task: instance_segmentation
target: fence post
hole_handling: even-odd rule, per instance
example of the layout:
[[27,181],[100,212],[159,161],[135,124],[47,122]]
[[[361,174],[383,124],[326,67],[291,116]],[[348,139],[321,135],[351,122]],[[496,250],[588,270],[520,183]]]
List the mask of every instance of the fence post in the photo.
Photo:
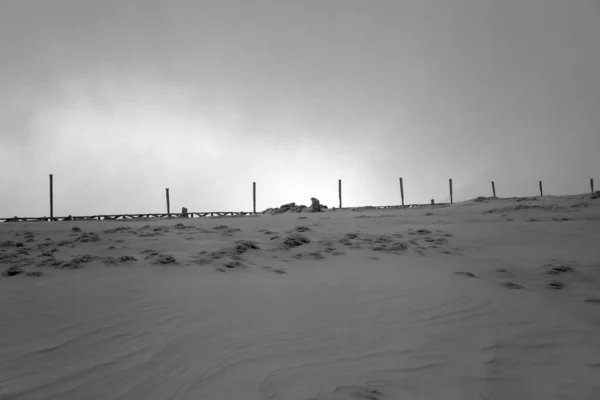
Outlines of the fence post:
[[53,221],[53,176],[51,173],[49,176],[49,188],[50,194],[49,192],[50,198],[50,221]]
[[252,211],[255,215],[256,213],[256,182],[252,182]]
[[169,188],[166,188],[166,194],[167,212],[169,218],[171,216],[170,209],[170,203]]
[[494,181],[491,182],[493,193],[493,197],[496,198],[496,194],[495,185]]
[[256,214],[256,182],[253,182],[253,213]]
[[542,182],[540,179],[539,184],[540,196],[544,197],[543,196],[543,187]]
[[592,178],[590,178],[591,193],[593,194],[594,192],[594,179]]
[[404,200],[404,195],[403,182],[403,178],[401,177],[399,178],[400,188],[401,196],[402,206],[404,206],[405,205]]
[[450,203],[453,204],[453,188],[452,179],[449,179],[449,183],[450,197]]
[[340,178],[338,181],[339,203],[339,207],[341,210],[342,206],[342,181]]

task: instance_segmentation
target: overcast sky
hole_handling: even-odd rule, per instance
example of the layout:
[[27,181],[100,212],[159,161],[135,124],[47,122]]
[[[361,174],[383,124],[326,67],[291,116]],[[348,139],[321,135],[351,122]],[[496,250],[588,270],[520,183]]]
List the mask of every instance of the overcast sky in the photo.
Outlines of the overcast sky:
[[600,188],[600,1],[596,0],[302,0],[128,1],[0,0],[0,217],[48,215],[48,174],[55,174],[55,216],[165,211],[165,188],[170,187],[172,212],[185,206],[191,211],[252,210],[252,181],[257,181],[258,210],[291,202],[309,204],[313,195],[329,206],[337,206],[337,179],[342,179],[345,206],[400,204],[398,177],[404,177],[406,203],[448,201],[448,177],[454,180],[455,202],[491,193],[490,181],[495,180],[499,196],[537,195],[537,180],[543,180],[548,195],[587,192],[593,176]]

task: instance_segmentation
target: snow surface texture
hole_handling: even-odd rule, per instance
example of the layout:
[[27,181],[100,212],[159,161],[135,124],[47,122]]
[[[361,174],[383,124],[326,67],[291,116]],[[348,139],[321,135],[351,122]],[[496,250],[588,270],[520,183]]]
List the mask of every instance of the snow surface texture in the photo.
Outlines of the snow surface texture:
[[96,399],[109,400],[180,400],[503,399],[598,399],[600,383],[600,200],[583,195],[521,199],[479,199],[443,207],[396,210],[340,210],[311,214],[260,215],[256,217],[155,221],[0,223],[0,400]]

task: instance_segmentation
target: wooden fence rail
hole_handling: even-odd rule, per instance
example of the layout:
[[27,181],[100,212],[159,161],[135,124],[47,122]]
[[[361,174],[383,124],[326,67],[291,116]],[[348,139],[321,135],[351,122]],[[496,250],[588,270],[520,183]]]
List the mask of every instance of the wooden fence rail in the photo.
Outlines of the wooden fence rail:
[[[48,217],[24,217],[0,218],[0,222],[24,222],[47,221],[83,221],[122,220],[134,220],[157,219],[190,218],[216,217],[239,216],[248,216],[262,214],[253,212],[241,212],[226,211],[222,212],[197,212],[177,213],[154,213],[132,214],[122,214],[79,216],[55,217],[52,219]],[[341,210],[364,209],[395,209],[425,207],[431,207],[431,204],[412,204],[408,205],[369,206],[359,207],[346,207]],[[449,203],[435,203],[434,206],[445,206]]]
[[21,222],[44,221],[74,221],[97,220],[119,220],[154,219],[185,218],[219,217],[230,216],[243,216],[256,214],[252,212],[234,212],[229,211],[225,212],[189,212],[185,214],[181,213],[155,213],[133,214],[91,215],[93,216],[78,216],[56,217],[51,218],[47,217],[22,217],[0,218],[0,222]]

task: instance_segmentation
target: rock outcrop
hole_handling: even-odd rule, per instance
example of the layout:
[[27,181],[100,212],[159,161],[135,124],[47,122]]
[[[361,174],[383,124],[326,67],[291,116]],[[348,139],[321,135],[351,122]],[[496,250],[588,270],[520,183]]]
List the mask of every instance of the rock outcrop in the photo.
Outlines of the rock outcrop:
[[319,200],[313,197],[311,200],[311,206],[308,207],[304,205],[296,205],[296,203],[288,203],[276,208],[271,208],[267,209],[262,212],[264,214],[280,214],[288,212],[295,212],[299,213],[304,212],[320,212],[325,211],[329,208],[325,205],[321,205]]

